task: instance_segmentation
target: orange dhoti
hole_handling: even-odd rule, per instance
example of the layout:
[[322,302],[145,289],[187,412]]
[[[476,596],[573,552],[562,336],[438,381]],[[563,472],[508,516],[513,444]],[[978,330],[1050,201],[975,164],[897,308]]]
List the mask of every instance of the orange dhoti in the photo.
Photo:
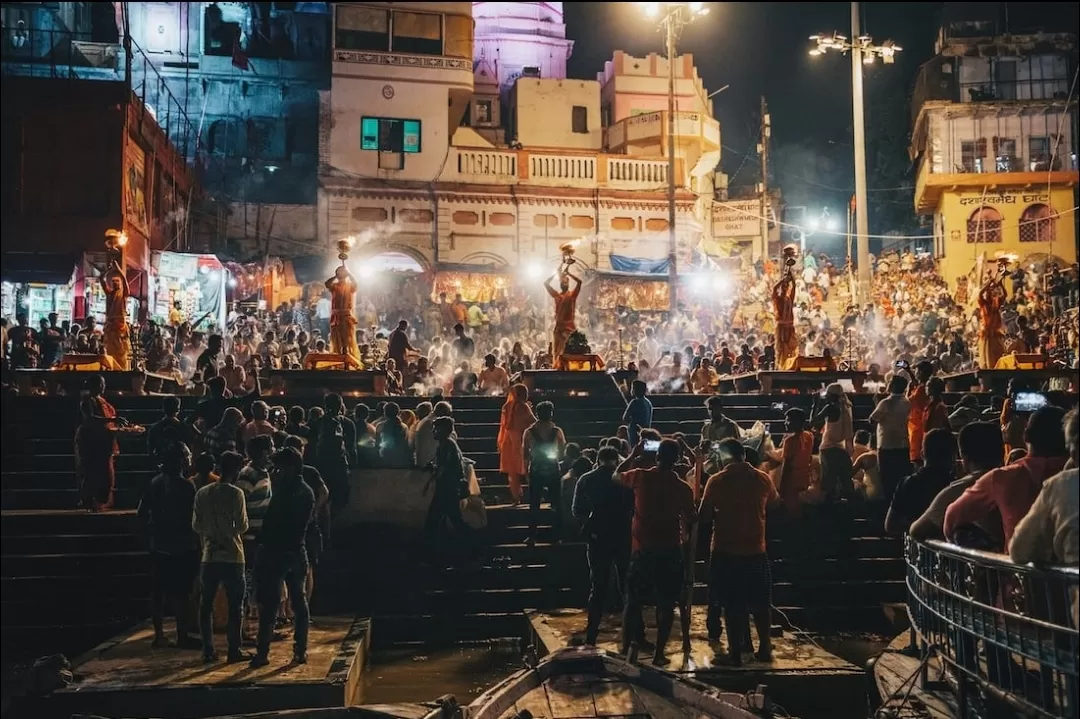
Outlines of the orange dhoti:
[[1004,353],[1004,339],[1000,331],[996,327],[991,330],[984,329],[980,334],[978,345],[978,364],[980,368],[987,369],[992,369],[996,367],[1000,359]]
[[130,370],[131,352],[132,351],[128,325],[124,318],[118,319],[107,319],[104,325],[102,338],[105,353],[116,363],[118,369],[124,371]]
[[559,325],[557,324],[553,332],[552,359],[553,365],[558,365],[558,359],[563,355],[568,340],[570,336],[576,329],[574,325]]
[[795,364],[798,354],[798,343],[796,338],[794,325],[791,323],[779,322],[776,327],[775,340],[776,370],[790,370]]
[[356,329],[357,321],[349,310],[334,310],[331,315],[330,322],[330,334],[329,339],[330,349],[332,353],[351,356],[359,363],[362,359],[356,338]]

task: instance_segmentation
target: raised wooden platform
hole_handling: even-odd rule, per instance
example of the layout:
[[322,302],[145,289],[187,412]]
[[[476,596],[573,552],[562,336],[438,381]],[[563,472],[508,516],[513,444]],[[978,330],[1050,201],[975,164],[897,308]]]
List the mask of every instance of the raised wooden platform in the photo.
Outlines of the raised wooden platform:
[[[866,675],[862,669],[816,646],[805,639],[788,634],[773,638],[773,662],[769,664],[751,661],[740,667],[717,665],[716,658],[724,646],[710,644],[707,637],[705,608],[698,606],[693,613],[690,655],[684,656],[681,651],[681,637],[678,616],[668,648],[671,663],[663,669],[670,672],[691,676],[698,680],[726,691],[748,692],[762,684],[767,685],[769,697],[795,715],[829,712],[820,716],[850,716],[865,706]],[[563,647],[579,644],[584,634],[587,616],[584,610],[565,609],[543,612],[526,612],[533,641],[540,653],[545,654]],[[601,627],[598,649],[618,653],[620,617],[607,613]],[[648,637],[654,639],[653,612],[646,607],[645,615]],[[638,656],[639,663],[650,664],[651,658],[647,652]]]
[[[309,635],[308,664],[291,665],[292,636],[271,644],[270,665],[254,670],[247,663],[227,664],[223,659],[211,664],[203,664],[200,650],[156,649],[151,646],[153,632],[149,622],[102,644],[73,662],[74,684],[45,698],[29,699],[20,715],[42,719],[64,718],[80,712],[112,717],[154,717],[160,719],[191,719],[263,711],[324,707],[354,706],[360,703],[360,677],[368,660],[370,641],[370,619],[334,616],[314,618]],[[224,654],[224,636],[216,638],[219,650]]]
[[272,369],[268,371],[270,383],[264,383],[264,392],[284,394],[296,396],[320,397],[329,392],[339,393],[344,396],[382,396],[386,394],[386,374],[380,370],[349,370],[327,369],[283,370]]
[[763,394],[787,390],[796,390],[802,392],[810,392],[819,390],[831,383],[845,381],[850,382],[855,392],[862,392],[868,373],[864,371],[849,371],[785,370],[763,370],[755,373]]
[[943,377],[947,387],[951,392],[987,391],[996,394],[1005,394],[1009,380],[1015,379],[1023,381],[1030,387],[1038,387],[1048,380],[1055,378],[1071,379],[1075,382],[1076,370],[1062,367],[1050,367],[1042,369],[976,369],[950,374]]

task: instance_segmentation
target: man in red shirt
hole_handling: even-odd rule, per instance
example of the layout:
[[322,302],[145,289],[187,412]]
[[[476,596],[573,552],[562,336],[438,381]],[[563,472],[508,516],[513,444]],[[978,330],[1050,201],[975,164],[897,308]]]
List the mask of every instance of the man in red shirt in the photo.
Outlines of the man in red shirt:
[[709,592],[709,618],[710,636],[718,625],[720,608],[727,614],[729,663],[740,666],[743,639],[749,635],[749,615],[753,616],[759,639],[758,661],[771,662],[771,570],[766,548],[766,507],[780,497],[770,477],[745,461],[745,447],[738,439],[725,439],[719,445],[725,468],[708,479],[702,498],[699,515],[705,521],[712,520]]
[[684,529],[696,520],[696,511],[693,489],[674,471],[682,453],[678,441],[667,439],[661,441],[655,452],[656,463],[653,467],[632,469],[636,462],[646,454],[645,442],[639,443],[628,458],[617,468],[617,480],[631,488],[634,494],[634,515],[632,525],[632,550],[627,579],[627,595],[624,610],[622,643],[624,651],[629,649],[631,638],[639,636],[643,625],[642,607],[646,596],[653,592],[656,601],[658,624],[653,661],[653,665],[662,666],[669,662],[664,650],[674,622],[674,612],[683,583],[683,561],[682,546]]
[[996,509],[1000,514],[1004,537],[1004,546],[1008,547],[1016,526],[1027,513],[1040,491],[1042,482],[1062,470],[1068,458],[1063,425],[1064,411],[1056,406],[1047,406],[1034,411],[1028,422],[1024,437],[1029,454],[1018,461],[990,471],[981,477],[947,508],[943,528],[945,537],[951,540],[958,529],[986,519]]

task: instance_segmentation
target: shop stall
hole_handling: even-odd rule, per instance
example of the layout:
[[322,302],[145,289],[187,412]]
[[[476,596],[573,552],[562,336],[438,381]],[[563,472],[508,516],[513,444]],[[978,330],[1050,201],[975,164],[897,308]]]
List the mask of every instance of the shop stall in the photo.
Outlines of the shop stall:
[[504,271],[490,270],[486,271],[466,266],[443,265],[435,274],[431,296],[436,302],[440,294],[444,293],[451,299],[460,294],[464,301],[471,303],[487,303],[497,300],[508,300],[514,287],[514,277],[508,268]]
[[669,310],[670,288],[666,277],[644,277],[633,275],[614,273],[604,273],[596,279],[592,305],[599,310],[612,310],[623,307],[639,312],[665,311]]
[[69,255],[38,253],[4,253],[0,273],[0,315],[14,322],[17,317],[25,316],[29,324],[35,327],[52,313],[56,313],[59,322],[72,321],[74,306],[74,281],[77,258]]
[[190,322],[196,330],[206,331],[224,326],[226,321],[226,289],[229,281],[228,272],[216,256],[212,255],[165,252],[155,252],[152,260],[153,266],[150,305],[150,315],[156,321],[167,324]]

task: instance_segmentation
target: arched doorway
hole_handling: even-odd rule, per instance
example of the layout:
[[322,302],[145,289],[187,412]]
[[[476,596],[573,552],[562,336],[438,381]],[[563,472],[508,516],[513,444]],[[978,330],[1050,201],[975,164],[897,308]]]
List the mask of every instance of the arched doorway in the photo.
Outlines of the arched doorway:
[[359,261],[357,275],[359,277],[370,277],[383,272],[391,272],[407,274],[423,274],[426,270],[423,264],[415,257],[404,252],[396,251],[388,251],[369,256]]
[[983,206],[974,211],[969,217],[966,224],[967,238],[967,243],[1002,243],[1002,226],[1003,218],[999,211],[992,207]]
[[1025,209],[1021,215],[1019,227],[1019,241],[1023,243],[1053,243],[1056,235],[1056,213],[1046,204],[1039,203],[1031,205]]

